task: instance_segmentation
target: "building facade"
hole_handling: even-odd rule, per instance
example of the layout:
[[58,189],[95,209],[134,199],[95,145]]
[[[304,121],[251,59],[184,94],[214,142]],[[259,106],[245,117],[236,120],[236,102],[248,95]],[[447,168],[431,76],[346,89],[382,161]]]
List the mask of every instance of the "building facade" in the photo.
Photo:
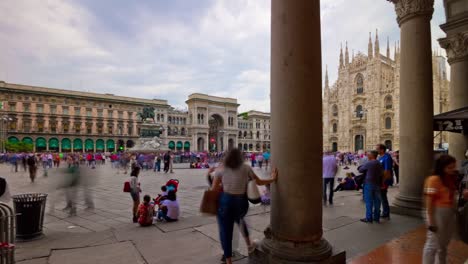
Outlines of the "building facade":
[[[391,59],[388,39],[386,55],[381,54],[378,36],[376,31],[375,42],[369,35],[368,54],[358,53],[350,58],[347,43],[343,57],[343,49],[341,49],[337,80],[333,85],[329,86],[328,71],[326,71],[323,98],[323,145],[324,151],[355,151],[373,148],[377,144],[382,143],[386,145],[388,149],[398,150],[400,146],[399,136],[400,66],[399,48],[395,45],[394,57]],[[448,100],[449,82],[447,78],[446,62],[444,57],[434,54],[432,58],[433,70],[433,91],[434,115],[448,110]],[[438,148],[447,144],[447,135],[436,133],[434,137],[434,147]]]
[[270,113],[266,113],[253,110],[248,112],[244,113],[238,115],[239,120],[238,125],[238,148],[247,151],[262,151],[269,150],[271,146],[270,144],[271,140],[271,132]]
[[[269,149],[269,114],[253,111],[238,117],[238,106],[237,99],[212,96],[198,93],[190,95],[187,101],[188,110],[178,110],[170,106],[166,100],[133,98],[108,94],[102,94],[38,87],[0,82],[0,100],[2,104],[0,130],[2,131],[0,140],[14,142],[22,141],[33,145],[34,151],[75,152],[99,151],[110,152],[131,148],[140,136],[140,129],[143,124],[138,115],[146,106],[154,108],[154,123],[160,127],[163,149],[170,149],[178,151],[223,151],[238,146],[247,151],[261,151]],[[250,127],[241,130],[245,122],[250,122]],[[244,132],[251,137],[244,136]]]

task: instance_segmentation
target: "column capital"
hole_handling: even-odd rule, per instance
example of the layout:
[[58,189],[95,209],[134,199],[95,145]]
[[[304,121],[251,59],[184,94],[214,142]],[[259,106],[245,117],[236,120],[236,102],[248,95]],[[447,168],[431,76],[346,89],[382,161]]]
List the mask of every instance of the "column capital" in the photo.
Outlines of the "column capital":
[[411,18],[417,16],[427,16],[431,18],[434,11],[434,0],[386,0],[395,4],[395,11],[397,15],[397,21],[400,26],[406,21]]
[[440,46],[445,49],[448,57],[449,64],[460,61],[464,60],[468,60],[468,32],[461,32],[445,38],[438,39]]

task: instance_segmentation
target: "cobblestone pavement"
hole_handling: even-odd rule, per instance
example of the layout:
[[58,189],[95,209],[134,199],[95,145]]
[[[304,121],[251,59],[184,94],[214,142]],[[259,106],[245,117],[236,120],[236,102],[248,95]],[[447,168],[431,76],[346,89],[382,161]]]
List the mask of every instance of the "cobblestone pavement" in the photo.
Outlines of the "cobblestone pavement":
[[[27,172],[14,173],[9,166],[0,165],[0,176],[7,178],[12,194],[32,192],[44,192],[49,194],[47,205],[44,228],[45,236],[38,240],[17,244],[17,260],[22,264],[61,263],[127,263],[131,261],[135,263],[219,263],[221,252],[215,218],[200,215],[198,211],[203,191],[207,186],[205,175],[208,170],[198,169],[184,169],[185,165],[176,164],[173,174],[158,173],[151,171],[143,171],[140,176],[141,186],[144,194],[155,196],[166,181],[172,178],[180,179],[178,197],[182,211],[180,222],[172,223],[159,223],[147,228],[139,227],[131,222],[131,199],[128,193],[123,193],[123,182],[129,177],[107,165],[99,166],[93,173],[94,182],[87,187],[80,187],[77,198],[77,216],[71,216],[61,210],[65,205],[63,189],[58,188],[63,177],[57,169],[50,169],[47,177],[43,177],[43,171],[39,170],[36,182],[31,184]],[[376,225],[366,225],[358,221],[364,214],[364,207],[361,200],[362,195],[355,191],[336,192],[334,206],[323,207],[323,222],[324,236],[335,248],[346,251],[348,259],[365,253],[421,225],[421,220],[413,218],[395,215],[391,221]],[[251,206],[247,219],[253,239],[262,239],[264,230],[269,223],[269,206]],[[243,241],[239,241],[237,247],[240,254],[238,263],[247,263],[247,250]],[[86,191],[94,197],[95,209],[87,209],[84,197]],[[262,177],[266,176],[266,172],[257,168],[253,170]],[[390,199],[396,193],[398,188],[391,188]],[[339,173],[341,178],[345,171],[341,169]],[[360,243],[355,243],[358,238]]]

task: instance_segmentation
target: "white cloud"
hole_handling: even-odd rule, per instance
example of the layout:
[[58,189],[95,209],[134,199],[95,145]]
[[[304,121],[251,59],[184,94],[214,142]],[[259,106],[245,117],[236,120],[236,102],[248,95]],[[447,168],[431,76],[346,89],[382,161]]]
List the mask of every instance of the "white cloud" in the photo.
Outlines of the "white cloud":
[[[108,14],[78,1],[49,0],[45,1],[3,0],[0,4],[0,78],[6,81],[38,85],[151,98],[167,99],[171,105],[183,107],[189,94],[195,92],[238,98],[241,111],[253,109],[269,112],[270,62],[270,0],[218,0],[200,11],[190,19],[182,19],[176,14],[163,14],[164,10],[153,8],[136,8],[118,7],[124,16],[119,16],[119,23],[125,23],[125,30],[108,23]],[[367,53],[368,32],[379,28],[381,52],[385,53],[386,37],[390,36],[391,43],[399,38],[399,32],[392,3],[382,0],[358,0],[354,1],[336,0],[322,0],[322,65],[328,64],[331,84],[336,77],[340,42],[348,41],[349,49]],[[434,46],[438,45],[435,39],[443,35],[438,27],[443,21],[442,4],[437,1],[433,22]]]

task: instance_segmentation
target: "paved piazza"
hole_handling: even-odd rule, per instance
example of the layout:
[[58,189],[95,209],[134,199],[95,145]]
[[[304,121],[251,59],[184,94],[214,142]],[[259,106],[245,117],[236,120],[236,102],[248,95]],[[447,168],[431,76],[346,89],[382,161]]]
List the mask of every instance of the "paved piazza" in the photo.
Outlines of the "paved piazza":
[[[203,191],[207,185],[205,175],[207,171],[200,169],[181,169],[187,164],[175,164],[174,174],[155,173],[151,171],[142,171],[140,179],[143,193],[155,196],[166,181],[174,177],[180,180],[178,196],[182,211],[181,219],[175,223],[158,223],[152,227],[143,228],[131,222],[131,200],[128,194],[122,192],[123,182],[129,177],[106,165],[94,169],[95,179],[93,185],[86,188],[80,187],[77,200],[78,207],[77,216],[70,216],[62,210],[65,206],[64,190],[56,189],[63,175],[57,174],[57,169],[49,170],[48,178],[43,176],[43,171],[39,170],[35,183],[30,183],[28,174],[24,172],[13,173],[10,166],[0,165],[0,173],[7,178],[11,193],[44,192],[49,194],[44,227],[45,236],[38,240],[18,243],[16,257],[20,264],[63,263],[200,263],[218,263],[221,253],[215,217],[201,216],[198,211]],[[386,221],[380,225],[364,225],[358,221],[364,214],[364,206],[361,201],[360,192],[336,192],[334,207],[324,207],[323,218],[323,227],[326,239],[338,249],[346,250],[348,259],[367,252],[395,237],[422,225],[420,220],[408,217],[394,215],[390,223]],[[259,240],[263,239],[263,231],[269,223],[269,206],[251,206],[247,220],[251,230],[252,237]],[[84,198],[84,190],[89,191],[94,198],[95,209],[86,209]],[[238,251],[243,255],[247,255],[245,244],[240,238]],[[358,234],[367,239],[358,243],[349,243],[356,240]],[[247,263],[247,258],[241,256],[237,263]],[[265,171],[255,170],[259,175],[263,175]],[[392,197],[397,191],[396,187],[390,193]]]

